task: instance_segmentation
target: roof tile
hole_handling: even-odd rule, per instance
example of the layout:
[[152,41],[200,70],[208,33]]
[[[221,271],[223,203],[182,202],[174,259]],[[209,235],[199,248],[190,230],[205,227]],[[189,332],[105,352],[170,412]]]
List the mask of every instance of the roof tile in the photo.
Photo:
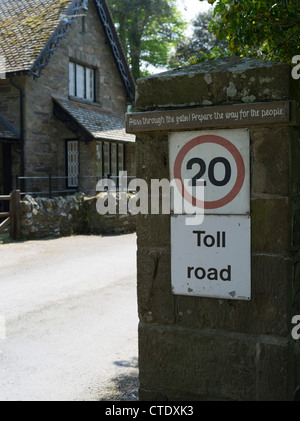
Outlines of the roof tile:
[[0,0],[0,55],[4,56],[6,60],[6,72],[29,71],[36,60],[55,30],[61,22],[60,17],[62,14],[66,14],[72,3],[72,0]]
[[59,97],[53,96],[54,101],[59,104],[62,109],[67,113],[96,140],[111,140],[125,142],[135,142],[135,136],[127,134],[125,131],[125,121],[118,115],[110,110],[104,109],[99,106],[92,104],[87,104],[69,100]]

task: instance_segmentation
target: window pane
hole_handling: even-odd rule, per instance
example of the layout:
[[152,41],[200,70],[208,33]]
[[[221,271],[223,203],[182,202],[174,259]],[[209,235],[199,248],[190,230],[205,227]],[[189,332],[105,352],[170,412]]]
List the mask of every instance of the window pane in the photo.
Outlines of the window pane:
[[76,81],[77,93],[77,97],[81,98],[85,98],[85,70],[83,66],[77,64],[76,67]]
[[87,68],[86,71],[86,99],[93,101],[94,101],[94,70],[89,68]]
[[104,172],[105,178],[110,171],[109,164],[109,145],[108,143],[104,143]]
[[75,96],[75,64],[70,62],[69,65],[69,95],[71,96]]
[[78,187],[79,165],[79,142],[77,141],[68,141],[67,143],[68,165],[68,187]]
[[112,172],[111,175],[113,176],[117,176],[117,145],[113,143],[112,142],[111,149],[111,167],[112,165],[111,172]]
[[97,142],[96,145],[96,172],[97,176],[101,176],[102,174],[102,144],[101,142]]
[[123,164],[124,156],[123,152],[124,150],[124,146],[123,144],[119,144],[119,171],[122,171],[126,169],[124,167],[123,169]]

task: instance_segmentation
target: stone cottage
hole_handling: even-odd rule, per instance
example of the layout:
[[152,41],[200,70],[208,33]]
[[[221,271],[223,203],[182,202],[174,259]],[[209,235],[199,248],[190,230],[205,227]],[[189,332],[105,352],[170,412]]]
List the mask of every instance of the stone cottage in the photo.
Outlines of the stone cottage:
[[8,194],[16,186],[18,176],[31,177],[25,181],[19,179],[19,187],[26,192],[39,192],[48,191],[49,175],[52,176],[51,187],[54,192],[78,190],[88,193],[95,192],[98,179],[106,175],[117,176],[119,172],[126,169],[128,176],[135,176],[135,137],[125,133],[125,114],[129,106],[134,103],[135,86],[108,7],[105,0],[1,0],[0,7],[0,194]]

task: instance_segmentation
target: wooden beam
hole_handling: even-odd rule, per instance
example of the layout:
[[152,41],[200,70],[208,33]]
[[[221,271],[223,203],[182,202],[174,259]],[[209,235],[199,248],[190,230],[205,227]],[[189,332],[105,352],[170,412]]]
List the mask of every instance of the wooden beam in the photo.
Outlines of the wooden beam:
[[0,201],[10,201],[11,198],[10,195],[0,195]]
[[10,221],[11,219],[10,228],[10,234],[12,238],[16,240],[20,235],[20,192],[19,190],[15,190],[11,193],[10,210]]
[[10,217],[10,213],[8,212],[0,212],[0,218],[5,218]]
[[0,224],[0,232],[4,230],[5,230],[10,223],[10,218],[8,218]]

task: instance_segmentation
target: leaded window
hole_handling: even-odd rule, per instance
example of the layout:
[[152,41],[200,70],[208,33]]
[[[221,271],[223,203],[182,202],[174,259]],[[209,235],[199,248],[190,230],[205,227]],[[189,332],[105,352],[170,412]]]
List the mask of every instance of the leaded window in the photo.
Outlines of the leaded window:
[[77,188],[78,186],[79,168],[79,142],[74,140],[75,141],[67,141],[67,163],[68,179],[67,177],[68,184],[68,188]]

